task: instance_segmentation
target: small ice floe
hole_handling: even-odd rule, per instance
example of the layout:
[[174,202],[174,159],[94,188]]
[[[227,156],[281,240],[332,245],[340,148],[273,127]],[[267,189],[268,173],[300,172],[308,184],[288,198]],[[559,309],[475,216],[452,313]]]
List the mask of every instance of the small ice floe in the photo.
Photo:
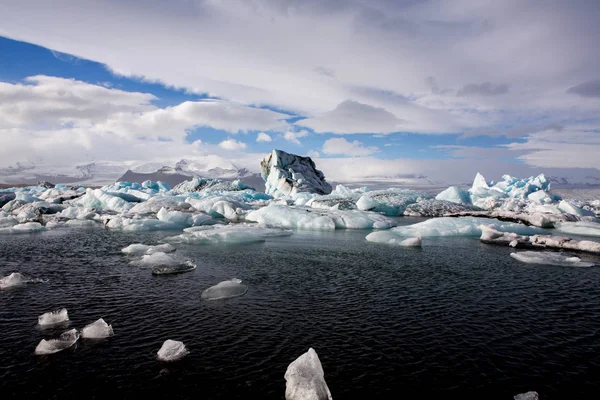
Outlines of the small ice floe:
[[201,298],[205,300],[214,300],[225,299],[244,295],[247,292],[248,288],[247,286],[241,284],[241,280],[236,278],[232,278],[234,279],[224,281],[217,284],[207,289],[202,292]]
[[138,260],[132,261],[129,264],[133,266],[144,267],[174,267],[184,265],[191,266],[189,265],[194,265],[191,260],[164,253],[165,252],[158,252],[151,254],[142,256],[142,258]]
[[53,339],[49,340],[42,339],[38,345],[35,350],[35,355],[46,355],[56,353],[71,347],[77,342],[80,336],[76,329],[72,329],[61,334],[57,339]]
[[38,317],[38,324],[41,326],[50,326],[60,324],[69,321],[67,309],[62,308],[53,311],[44,313]]
[[529,391],[529,392],[518,394],[513,397],[514,399],[515,400],[539,400],[539,396],[537,392],[533,391]]
[[219,243],[238,244],[260,242],[264,241],[268,238],[280,236],[288,236],[293,233],[288,230],[266,228],[258,226],[255,224],[236,224],[234,225],[220,225],[193,227],[184,229],[184,233],[173,237],[169,237],[165,239],[174,243],[197,244],[214,244]]
[[188,354],[189,354],[189,351],[183,343],[179,341],[168,339],[163,344],[159,351],[157,352],[157,356],[160,361],[164,361],[168,362],[180,360]]
[[590,267],[594,265],[593,263],[583,261],[578,257],[570,256],[566,256],[560,253],[550,252],[522,251],[524,252],[511,253],[510,256],[519,261],[529,264],[555,265],[560,266],[585,267]]
[[19,286],[23,285],[27,283],[38,283],[45,282],[41,279],[37,278],[31,278],[27,277],[22,274],[17,272],[14,272],[9,275],[4,277],[0,277],[0,289],[5,289]]
[[176,250],[173,246],[169,244],[153,245],[147,245],[136,243],[137,244],[132,244],[122,249],[121,251],[126,254],[135,255],[150,255],[159,252],[167,253],[172,252]]
[[307,352],[303,354],[290,364],[287,369],[284,377],[286,381],[286,387],[285,396],[286,400],[332,400],[332,397],[324,378],[324,372],[317,354],[314,349],[310,348]]
[[153,268],[152,273],[154,275],[163,275],[176,274],[188,272],[196,269],[196,265],[188,261],[183,264],[179,265],[171,266],[158,266]]
[[84,327],[81,332],[81,337],[85,339],[102,339],[110,337],[114,335],[114,333],[111,325],[108,324],[101,318],[96,321]]

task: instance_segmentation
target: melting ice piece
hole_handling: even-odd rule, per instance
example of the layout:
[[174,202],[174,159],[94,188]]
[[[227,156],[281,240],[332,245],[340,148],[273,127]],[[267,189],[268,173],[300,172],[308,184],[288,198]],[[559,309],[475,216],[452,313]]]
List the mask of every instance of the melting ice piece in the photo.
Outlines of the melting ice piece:
[[273,229],[257,226],[254,224],[236,224],[234,225],[219,225],[198,227],[186,228],[184,233],[180,235],[168,238],[165,240],[180,243],[200,244],[225,243],[244,243],[261,242],[270,237],[284,236],[288,236],[292,234],[290,230]]
[[113,336],[114,335],[113,331],[112,326],[108,324],[101,318],[96,321],[84,327],[81,332],[81,337],[87,339],[101,339]]
[[139,260],[133,261],[128,264],[133,266],[144,267],[172,267],[182,265],[188,265],[193,264],[191,260],[187,259],[183,259],[172,255],[167,254],[163,252],[157,252],[149,255],[145,255]]
[[23,275],[17,272],[15,272],[5,277],[0,278],[0,289],[4,289],[6,288],[18,286],[27,283],[28,279]]
[[202,292],[201,298],[205,300],[216,300],[229,298],[243,295],[247,292],[248,288],[247,286],[241,284],[242,280],[234,278],[233,279],[224,281],[217,284],[207,289]]
[[67,309],[63,308],[49,312],[43,314],[38,317],[38,324],[41,326],[49,326],[59,324],[70,320],[69,319]]
[[531,264],[554,265],[562,266],[585,267],[590,267],[595,264],[583,261],[578,257],[571,257],[560,254],[561,253],[549,252],[523,251],[524,252],[511,253],[510,256],[521,262]]
[[518,394],[514,396],[514,400],[539,400],[539,396],[537,392],[533,391],[529,391],[529,392]]
[[314,349],[310,348],[307,352],[303,354],[288,366],[285,375],[286,385],[285,400],[332,400],[332,397],[324,378],[324,372],[317,354]]
[[157,245],[151,246],[153,245],[136,244],[132,244],[120,250],[125,254],[138,255],[150,255],[159,252],[167,253],[176,251],[172,245],[168,244]]
[[157,353],[158,359],[162,361],[176,361],[186,356],[190,352],[183,343],[179,341],[168,339],[163,344],[161,348]]
[[470,204],[471,202],[470,193],[466,190],[459,188],[455,186],[450,186],[445,190],[439,193],[435,198],[437,200],[444,200],[455,203],[460,204]]
[[48,340],[42,339],[38,345],[35,350],[35,355],[46,355],[56,353],[69,348],[77,342],[80,336],[76,329],[72,329],[65,332],[60,335],[59,338],[55,339]]

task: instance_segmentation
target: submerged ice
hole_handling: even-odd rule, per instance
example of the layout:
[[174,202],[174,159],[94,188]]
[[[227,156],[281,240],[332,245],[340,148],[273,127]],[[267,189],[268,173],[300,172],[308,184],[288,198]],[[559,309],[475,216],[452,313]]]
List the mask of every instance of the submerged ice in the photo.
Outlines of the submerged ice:
[[240,296],[245,294],[249,288],[242,284],[240,279],[232,278],[234,279],[223,281],[207,289],[202,292],[201,298],[205,300],[217,300]]
[[267,228],[249,224],[237,224],[233,225],[221,225],[189,228],[185,229],[183,234],[167,238],[164,240],[174,243],[199,244],[226,243],[247,243],[260,242],[264,241],[268,238],[282,236],[288,236],[293,233],[288,230]]
[[517,253],[511,253],[510,256],[515,259],[524,263],[531,264],[566,266],[581,267],[590,267],[594,265],[593,263],[582,261],[579,257],[563,255],[562,253],[551,252],[522,251]]

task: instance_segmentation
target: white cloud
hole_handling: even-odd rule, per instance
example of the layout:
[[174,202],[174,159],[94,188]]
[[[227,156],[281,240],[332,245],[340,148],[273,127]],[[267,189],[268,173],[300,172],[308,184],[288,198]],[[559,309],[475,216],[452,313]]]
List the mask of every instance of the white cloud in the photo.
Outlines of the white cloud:
[[219,143],[219,147],[223,148],[222,149],[234,151],[242,150],[246,149],[247,145],[245,143],[238,141],[234,139],[228,139]]
[[323,145],[322,149],[325,154],[334,155],[359,156],[365,156],[373,154],[379,151],[378,147],[366,146],[362,142],[356,141],[350,142],[343,138],[333,138],[327,140]]
[[[600,53],[593,51],[600,37],[599,12],[594,2],[583,1],[522,4],[519,0],[475,4],[469,0],[448,3],[432,0],[417,2],[392,2],[387,0],[332,2],[289,0],[285,2],[233,0],[227,2],[209,1],[198,2],[174,1],[140,9],[130,2],[97,3],[65,0],[59,13],[51,2],[41,0],[0,3],[0,35],[30,42],[62,52],[105,63],[112,71],[200,93],[208,93],[237,104],[269,105],[298,112],[309,118],[304,122],[318,130],[338,133],[363,132],[384,132],[459,133],[467,129],[491,129],[520,122],[530,124],[548,115],[558,121],[600,119],[597,98],[574,95],[567,90],[596,79]],[[343,114],[348,98],[363,105],[358,114],[366,115],[377,110],[384,119],[374,118],[364,120]],[[472,93],[502,95],[488,96],[455,96],[462,89]],[[153,43],[153,51],[130,51],[146,48],[148,43]],[[174,68],[172,60],[187,60]]]
[[350,100],[346,100],[338,105],[334,110],[324,113],[318,116],[300,121],[299,124],[310,128],[319,133],[335,133],[339,134],[356,133],[382,133],[382,134],[399,131],[402,121],[393,114],[383,108],[375,107]]
[[283,138],[286,140],[296,144],[299,145],[301,144],[298,138],[306,137],[308,135],[308,131],[304,130],[303,130],[295,132],[296,131],[288,131],[283,134]]
[[271,142],[272,140],[271,136],[263,132],[259,132],[256,139],[256,142]]
[[307,156],[311,157],[312,158],[319,158],[321,156],[319,152],[317,151],[311,150],[307,152]]

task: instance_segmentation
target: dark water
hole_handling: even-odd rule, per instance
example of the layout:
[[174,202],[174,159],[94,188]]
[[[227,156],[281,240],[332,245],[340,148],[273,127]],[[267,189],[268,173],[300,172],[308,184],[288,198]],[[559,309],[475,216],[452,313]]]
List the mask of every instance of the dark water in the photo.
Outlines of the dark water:
[[[364,241],[367,232],[301,233],[252,245],[180,246],[178,252],[194,259],[199,267],[190,274],[153,277],[150,270],[130,267],[119,249],[134,242],[153,244],[171,233],[128,233],[74,229],[43,233],[0,237],[0,276],[16,271],[50,281],[0,292],[0,398],[102,398],[108,394],[120,399],[147,396],[213,399],[283,399],[285,388],[284,375],[287,365],[311,346],[318,352],[334,399],[443,398],[458,394],[466,398],[511,399],[514,394],[530,390],[539,391],[543,399],[600,397],[600,268],[577,268],[524,265],[509,257],[510,249],[480,244],[477,239],[455,238],[425,240],[423,249],[389,247]],[[75,348],[52,356],[34,356],[34,348],[42,338],[54,337],[67,328],[41,330],[36,326],[38,314],[61,307],[67,307],[71,320],[68,328],[79,328],[102,317],[114,326],[115,337],[96,343],[80,341]],[[233,276],[244,280],[250,291],[241,297],[215,303],[200,300],[203,289]],[[156,352],[167,338],[183,341],[192,353],[178,363],[166,364],[156,361]]]

